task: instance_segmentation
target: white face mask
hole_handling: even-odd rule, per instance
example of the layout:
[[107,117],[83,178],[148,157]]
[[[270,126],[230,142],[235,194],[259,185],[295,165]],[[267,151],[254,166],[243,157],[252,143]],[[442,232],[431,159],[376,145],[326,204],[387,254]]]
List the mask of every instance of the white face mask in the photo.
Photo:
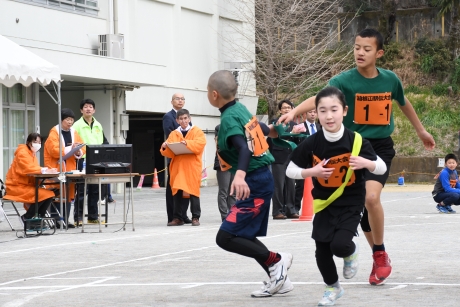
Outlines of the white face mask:
[[32,151],[35,152],[39,151],[41,148],[41,144],[33,143],[32,144]]

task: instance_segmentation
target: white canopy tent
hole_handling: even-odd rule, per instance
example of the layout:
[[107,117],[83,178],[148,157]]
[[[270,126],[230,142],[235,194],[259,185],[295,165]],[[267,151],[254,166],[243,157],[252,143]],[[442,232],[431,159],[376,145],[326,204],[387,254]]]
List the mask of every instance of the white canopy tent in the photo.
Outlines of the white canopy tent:
[[[61,95],[60,91],[61,85],[61,80],[59,67],[43,59],[12,41],[0,35],[0,84],[10,87],[18,83],[27,87],[36,82],[41,85],[56,103],[58,107],[59,139],[60,163],[59,175],[60,187],[60,229],[63,230],[63,203],[62,199],[63,191],[63,182],[65,182],[65,176],[62,171],[62,151],[61,128]],[[56,94],[56,98],[44,87],[52,83]]]

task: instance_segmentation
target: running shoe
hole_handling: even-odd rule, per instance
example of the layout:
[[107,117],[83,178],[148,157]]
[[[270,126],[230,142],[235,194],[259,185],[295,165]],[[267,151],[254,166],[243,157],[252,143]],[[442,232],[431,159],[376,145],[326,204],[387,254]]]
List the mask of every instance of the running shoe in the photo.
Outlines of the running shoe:
[[445,209],[449,212],[447,213],[452,213],[450,214],[455,213],[456,213],[456,211],[452,209],[450,205],[445,205]]
[[288,253],[280,252],[279,253],[280,257],[281,255],[281,260],[283,260],[286,266],[286,269],[289,270],[292,264],[293,259],[293,255]]
[[280,290],[284,283],[286,279],[287,275],[287,270],[288,264],[292,262],[292,255],[286,253],[282,253],[280,261],[271,265],[269,268],[270,280],[270,284],[269,291],[272,295]]
[[373,254],[374,263],[376,264],[375,273],[376,278],[380,280],[384,280],[390,277],[392,270],[391,261],[388,255],[385,251],[378,251]]
[[344,289],[340,286],[340,288],[326,286],[326,288],[322,298],[318,303],[318,306],[332,306],[334,305],[336,300],[341,297],[344,293]]
[[436,209],[437,207],[437,210],[441,213],[449,213],[445,206],[441,206],[440,204],[437,204]]
[[357,242],[353,242],[355,243],[355,250],[353,254],[347,257],[344,257],[343,275],[345,279],[349,279],[353,278],[356,274],[358,270],[359,264],[358,260],[359,252],[359,246]]
[[381,280],[377,279],[375,275],[375,271],[376,267],[375,262],[373,262],[373,267],[369,277],[369,281],[370,285],[376,286],[384,284],[386,280]]
[[[270,285],[271,287],[270,282],[266,282],[264,281],[261,289],[256,291],[252,292],[251,296],[256,298],[259,297],[269,297],[273,295],[269,292]],[[294,288],[293,284],[292,283],[289,278],[287,276],[285,282],[278,292],[277,292],[273,294],[284,294],[289,292],[293,290]]]

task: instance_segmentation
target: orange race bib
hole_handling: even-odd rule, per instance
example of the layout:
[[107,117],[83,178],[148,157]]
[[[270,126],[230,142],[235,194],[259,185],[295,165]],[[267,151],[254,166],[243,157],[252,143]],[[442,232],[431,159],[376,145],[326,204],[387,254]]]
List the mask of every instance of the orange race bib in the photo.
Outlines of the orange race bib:
[[248,148],[252,151],[254,156],[260,156],[268,150],[269,146],[266,140],[259,123],[254,115],[253,118],[245,125],[246,131],[246,137],[248,141]]
[[218,159],[221,171],[226,171],[233,167],[232,166],[223,160],[220,155],[216,152],[217,154]]
[[457,180],[455,179],[450,179],[450,184],[451,188],[455,188],[457,183]]
[[[327,180],[322,178],[317,178],[318,182],[324,187],[337,188],[341,186],[345,179],[347,171],[349,167],[349,159],[352,153],[347,153],[339,156],[331,157],[327,163],[324,167],[329,168],[334,168],[334,170],[330,177]],[[313,158],[313,166],[315,166],[323,160],[314,155]],[[348,186],[354,183],[355,179],[355,173],[353,172],[351,177],[347,185]]]
[[392,109],[392,102],[391,93],[387,92],[388,93],[368,94],[356,94],[355,97],[354,123],[364,125],[388,125],[390,121]]

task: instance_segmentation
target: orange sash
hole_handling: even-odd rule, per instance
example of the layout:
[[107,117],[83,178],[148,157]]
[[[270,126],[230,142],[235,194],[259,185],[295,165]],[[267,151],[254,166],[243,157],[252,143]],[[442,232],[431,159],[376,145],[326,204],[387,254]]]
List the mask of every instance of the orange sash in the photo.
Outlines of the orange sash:
[[[334,168],[334,170],[330,177],[327,180],[322,178],[317,178],[318,181],[322,186],[327,187],[336,188],[341,186],[345,179],[347,171],[349,167],[349,159],[352,153],[347,153],[341,155],[330,158],[328,162],[324,167],[329,168]],[[313,167],[322,161],[322,160],[317,157],[314,154],[313,159]],[[355,181],[355,176],[354,172],[353,172],[347,186],[352,185]]]
[[260,156],[268,150],[269,146],[266,140],[259,123],[254,115],[251,120],[245,125],[246,131],[246,137],[248,141],[248,148],[252,151],[254,156]]
[[354,124],[378,125],[388,125],[390,121],[392,109],[392,102],[391,93],[379,93],[377,94],[356,94],[355,99]]

